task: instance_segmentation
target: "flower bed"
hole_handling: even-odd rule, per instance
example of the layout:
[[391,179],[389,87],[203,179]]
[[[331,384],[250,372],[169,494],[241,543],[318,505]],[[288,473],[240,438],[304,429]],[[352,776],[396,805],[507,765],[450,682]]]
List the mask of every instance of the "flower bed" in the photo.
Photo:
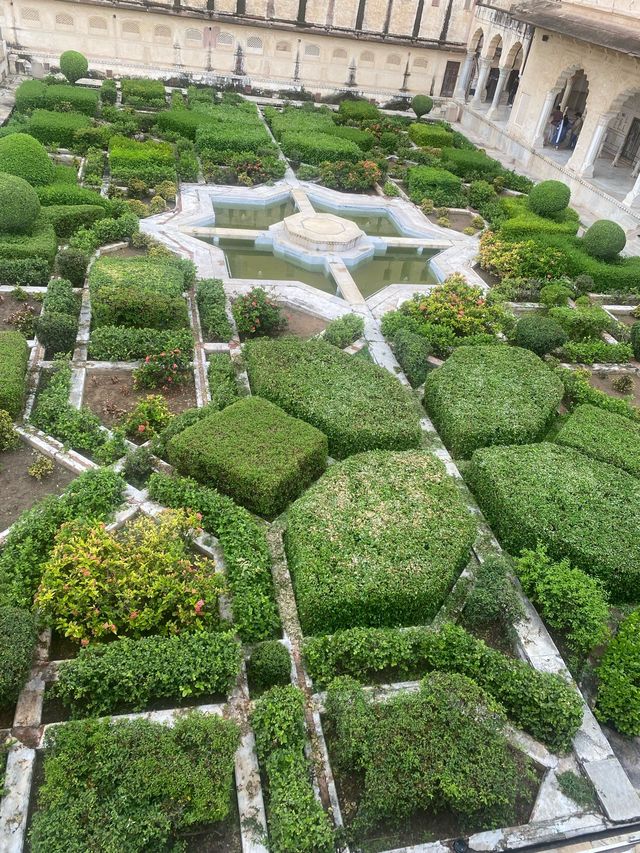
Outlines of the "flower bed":
[[247,369],[253,391],[279,406],[291,415],[311,423],[327,435],[331,455],[340,458],[359,451],[374,449],[406,449],[419,446],[421,438],[418,410],[406,389],[384,369],[349,355],[322,341],[304,341],[289,338],[281,340],[250,340],[245,346]]
[[456,488],[439,461],[428,453],[418,451],[402,453],[375,452],[356,456],[330,468],[323,478],[292,506],[288,513],[285,543],[301,624],[305,633],[326,633],[358,625],[409,625],[427,622],[436,614],[469,557],[476,527]]

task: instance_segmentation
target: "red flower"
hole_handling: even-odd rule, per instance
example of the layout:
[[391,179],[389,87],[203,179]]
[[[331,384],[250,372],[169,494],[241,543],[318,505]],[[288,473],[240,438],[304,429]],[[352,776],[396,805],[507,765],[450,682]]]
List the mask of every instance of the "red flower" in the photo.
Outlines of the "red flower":
[[200,615],[205,603],[203,599],[199,599],[196,603],[194,607],[195,611],[197,615]]
[[138,427],[138,433],[142,433],[144,432],[146,428],[144,424],[140,424]]

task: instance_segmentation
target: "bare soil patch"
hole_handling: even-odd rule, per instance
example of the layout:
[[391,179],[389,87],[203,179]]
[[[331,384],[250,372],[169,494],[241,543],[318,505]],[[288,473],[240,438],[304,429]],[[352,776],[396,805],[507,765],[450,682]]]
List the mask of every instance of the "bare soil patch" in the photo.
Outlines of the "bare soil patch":
[[12,331],[20,328],[20,321],[22,317],[26,317],[27,323],[30,317],[32,321],[29,328],[23,327],[23,331],[29,339],[33,335],[32,322],[40,315],[42,308],[42,304],[32,298],[25,300],[19,300],[10,294],[2,293],[0,296],[0,331]]
[[21,444],[18,448],[0,453],[0,493],[2,497],[0,504],[0,530],[4,530],[14,522],[22,512],[32,507],[39,499],[51,494],[60,494],[74,478],[75,474],[56,462],[53,472],[39,480],[28,474],[28,469],[34,462],[36,457],[33,450],[25,444]]
[[[605,373],[592,373],[589,381],[592,387],[605,392],[610,396],[623,399],[626,395],[619,392],[614,389],[612,382],[616,377],[622,375],[625,371]],[[633,374],[627,374],[632,376],[634,385],[631,394],[632,398],[632,403],[637,406],[640,406],[640,376]]]
[[[449,222],[448,229],[462,233],[464,229],[471,226],[475,214],[466,212],[450,211],[447,215]],[[434,224],[438,224],[439,216],[435,213],[433,213],[428,215],[429,220]]]
[[304,339],[308,339],[318,334],[324,330],[328,324],[327,321],[301,310],[295,308],[285,307],[281,310],[287,321],[287,327],[282,333],[282,335],[292,335]]

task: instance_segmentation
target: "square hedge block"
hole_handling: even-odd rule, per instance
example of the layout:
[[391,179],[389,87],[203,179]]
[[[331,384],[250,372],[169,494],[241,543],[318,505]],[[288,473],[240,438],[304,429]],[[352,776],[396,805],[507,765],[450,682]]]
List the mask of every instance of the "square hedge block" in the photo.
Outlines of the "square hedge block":
[[228,495],[245,507],[267,518],[273,518],[304,491],[325,469],[328,452],[327,436],[314,427],[289,415],[267,400],[254,396],[242,400],[194,424],[174,437],[168,445],[169,461],[181,472]]

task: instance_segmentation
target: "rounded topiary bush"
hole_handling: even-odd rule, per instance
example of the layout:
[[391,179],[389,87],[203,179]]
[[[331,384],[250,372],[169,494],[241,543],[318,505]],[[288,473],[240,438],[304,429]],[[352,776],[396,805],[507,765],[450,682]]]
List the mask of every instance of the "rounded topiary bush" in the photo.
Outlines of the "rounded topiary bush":
[[583,238],[583,245],[588,254],[596,258],[607,260],[615,258],[624,248],[626,244],[626,236],[624,230],[616,223],[610,220],[598,220],[589,227]]
[[31,135],[20,133],[15,133],[0,139],[0,171],[22,178],[34,186],[49,184],[54,180],[54,166],[42,144]]
[[543,356],[566,343],[567,336],[563,328],[558,321],[550,317],[535,315],[521,317],[516,326],[514,343],[519,347],[530,350],[538,355]]
[[79,79],[87,75],[88,67],[88,59],[81,53],[76,51],[70,50],[64,52],[60,57],[60,69],[69,82],[73,84]]
[[426,95],[416,95],[412,100],[411,105],[413,110],[418,118],[428,113],[432,110],[434,102],[432,98]]
[[542,182],[533,187],[529,194],[529,207],[535,213],[541,216],[551,216],[561,212],[567,208],[570,200],[570,190],[567,185],[559,181],[550,180]]
[[255,688],[262,690],[278,685],[282,686],[290,683],[291,661],[287,648],[275,639],[258,644],[252,652],[248,666],[248,672],[251,683]]
[[40,211],[40,201],[34,188],[25,179],[6,173],[0,172],[0,232],[21,233],[30,231]]

